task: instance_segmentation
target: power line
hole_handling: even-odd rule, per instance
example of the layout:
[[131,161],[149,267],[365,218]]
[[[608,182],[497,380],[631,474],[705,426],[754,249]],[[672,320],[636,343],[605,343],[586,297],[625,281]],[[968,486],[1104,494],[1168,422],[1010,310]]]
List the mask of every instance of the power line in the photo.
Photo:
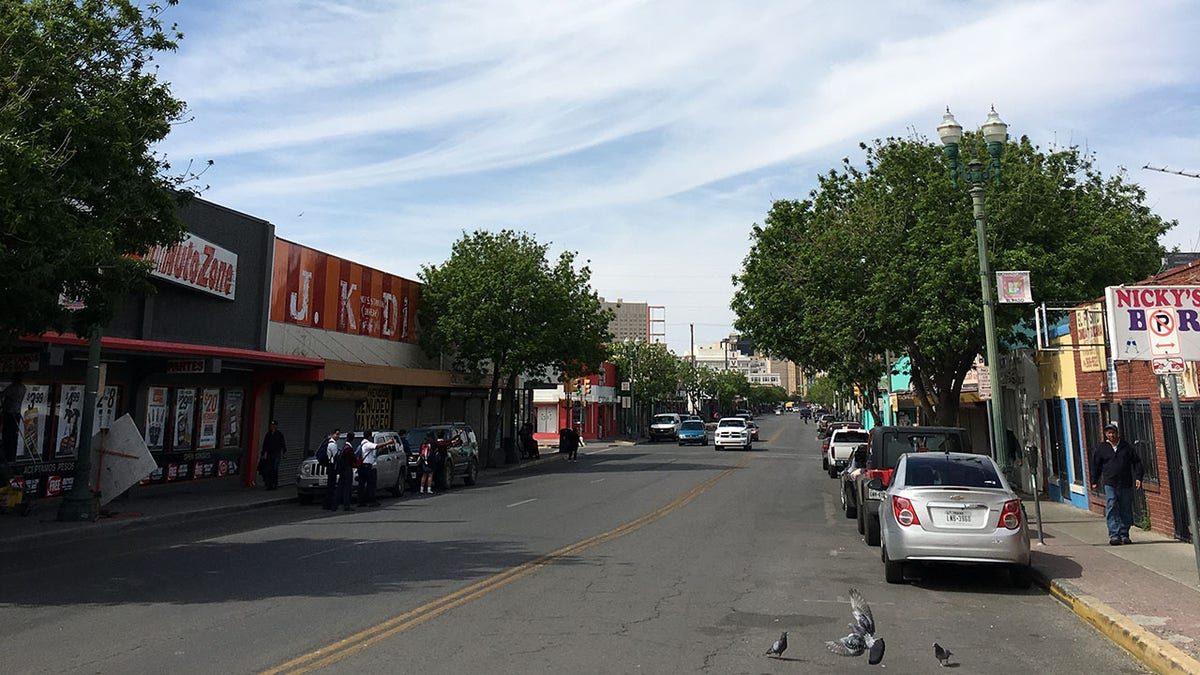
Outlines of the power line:
[[1145,170],[1149,170],[1158,172],[1174,174],[1192,178],[1200,179],[1200,174],[1177,170],[1173,170],[1166,167],[1153,167],[1147,164],[1142,167]]

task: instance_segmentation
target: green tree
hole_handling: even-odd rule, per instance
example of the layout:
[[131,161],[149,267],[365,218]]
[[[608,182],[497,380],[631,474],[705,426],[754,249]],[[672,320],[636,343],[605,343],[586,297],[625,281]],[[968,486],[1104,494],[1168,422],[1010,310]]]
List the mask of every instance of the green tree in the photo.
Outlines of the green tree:
[[429,354],[446,354],[453,359],[454,367],[478,381],[490,376],[485,444],[489,466],[496,461],[491,450],[498,443],[500,412],[493,404],[504,381],[507,398],[519,374],[541,375],[547,367],[556,367],[569,377],[594,372],[605,356],[604,344],[611,338],[607,328],[611,316],[590,286],[590,268],[576,268],[576,253],[562,252],[553,265],[548,258],[548,245],[538,243],[532,236],[505,229],[498,232],[476,231],[454,243],[450,258],[440,265],[422,265],[419,275],[423,285],[419,316],[422,346]]
[[[889,350],[910,356],[913,386],[926,417],[947,425],[956,423],[962,381],[984,344],[973,214],[966,186],[953,184],[939,148],[922,139],[890,139],[861,146],[867,157],[861,170],[844,159],[842,170],[823,175],[807,201],[775,201],[763,225],[753,227],[753,240],[732,305],[738,316],[736,327],[768,351],[825,372],[841,384],[859,384],[871,395],[885,369],[881,355]],[[1172,226],[1146,208],[1144,191],[1121,173],[1107,178],[1094,168],[1093,158],[1073,148],[1042,151],[1025,138],[1006,143],[1001,186],[987,186],[990,247],[993,269],[1029,269],[1036,296],[1050,300],[1076,300],[1097,297],[1105,286],[1140,279],[1157,269],[1163,251],[1157,239]],[[1016,344],[1026,339],[1013,329],[1025,318],[1027,308],[1000,305],[996,314],[1001,343]],[[981,153],[979,137],[968,135],[963,146]]]
[[[150,63],[158,52],[174,50],[182,33],[162,27],[160,5],[142,9],[128,0],[8,0],[0,4],[0,288],[0,343],[12,344],[20,334],[38,334],[49,328],[85,334],[108,323],[126,293],[149,291],[148,262],[135,257],[147,253],[151,246],[178,242],[186,230],[176,211],[178,200],[190,196],[185,187],[193,175],[169,177],[170,165],[151,149],[185,113],[186,108],[155,75]],[[85,301],[87,309],[70,315],[59,307],[59,293]]]
[[831,377],[821,375],[815,378],[808,392],[808,402],[815,403],[827,408],[831,408],[835,406],[839,395],[839,387]]

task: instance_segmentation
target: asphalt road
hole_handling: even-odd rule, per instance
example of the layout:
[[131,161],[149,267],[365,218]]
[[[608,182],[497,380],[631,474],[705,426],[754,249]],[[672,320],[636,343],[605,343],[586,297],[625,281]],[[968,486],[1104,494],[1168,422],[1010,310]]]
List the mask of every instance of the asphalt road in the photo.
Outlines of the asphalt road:
[[[1136,662],[1039,589],[1013,591],[997,573],[947,568],[905,587],[885,584],[877,547],[868,549],[838,509],[836,483],[821,472],[815,426],[786,415],[761,418],[763,440],[747,453],[663,444],[583,450],[579,462],[555,461],[430,498],[410,494],[381,508],[334,515],[297,505],[248,512],[220,521],[132,532],[121,540],[58,546],[0,559],[0,651],[6,673],[274,672],[553,673],[809,673],[868,668],[865,658],[843,658],[827,652],[823,643],[846,634],[849,588],[858,588],[870,602],[887,649],[883,665],[894,673],[924,673],[936,668],[931,643],[950,646],[960,673],[1145,672]],[[782,630],[789,631],[789,649],[780,660],[762,655]]]

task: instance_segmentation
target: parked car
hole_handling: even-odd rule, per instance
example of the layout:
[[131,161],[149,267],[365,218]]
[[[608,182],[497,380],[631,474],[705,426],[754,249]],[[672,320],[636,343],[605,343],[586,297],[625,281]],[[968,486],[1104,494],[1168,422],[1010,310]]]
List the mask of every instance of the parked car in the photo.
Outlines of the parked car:
[[[381,444],[389,440],[395,441],[394,445],[379,447],[376,452],[376,492],[386,489],[398,497],[404,493],[408,480],[408,466],[399,435],[392,431],[378,431],[365,433],[353,432],[355,450],[368,433],[375,444]],[[317,499],[324,499],[328,479],[327,467],[320,465],[314,456],[302,460],[298,470],[297,483],[297,495],[301,504],[308,504]],[[356,468],[354,474],[354,491],[357,492],[358,478]]]
[[680,415],[676,413],[661,413],[653,416],[649,429],[649,439],[652,443],[661,440],[667,440],[676,441],[682,419]]
[[439,489],[448,489],[455,478],[461,478],[466,486],[476,485],[478,477],[480,459],[478,439],[472,427],[462,422],[454,422],[416,427],[407,431],[407,456],[410,480],[415,484],[419,480],[420,448],[427,434],[433,434],[435,439],[453,441],[448,449],[447,461],[435,467],[434,484]]
[[679,445],[692,444],[707,445],[708,441],[707,431],[705,423],[698,419],[693,420],[686,420],[682,422],[677,435]]
[[[881,526],[881,554],[887,583],[904,583],[905,566],[911,562],[989,564],[1006,566],[1014,587],[1027,588],[1031,582],[1029,533],[1020,500],[1007,483],[994,461],[989,456],[952,452],[904,453],[897,465],[893,479],[878,510]],[[882,480],[876,478],[870,481],[874,489],[882,489]]]
[[828,474],[830,478],[837,478],[838,474],[850,463],[851,456],[857,447],[867,444],[869,439],[868,432],[860,428],[846,426],[833,429],[827,443],[823,444],[824,453],[822,463],[823,468]]
[[751,450],[751,438],[750,431],[747,425],[747,421],[740,417],[726,417],[719,420],[714,436],[714,441],[715,450],[720,451],[727,448],[736,447],[746,450]]
[[906,453],[941,452],[973,452],[967,430],[956,427],[916,426],[879,426],[872,429],[869,434],[869,447],[864,470],[854,478],[853,494],[858,530],[869,546],[878,546],[880,529],[877,515],[879,503],[882,498],[882,490],[869,488],[868,482],[878,477],[886,488],[900,459]]

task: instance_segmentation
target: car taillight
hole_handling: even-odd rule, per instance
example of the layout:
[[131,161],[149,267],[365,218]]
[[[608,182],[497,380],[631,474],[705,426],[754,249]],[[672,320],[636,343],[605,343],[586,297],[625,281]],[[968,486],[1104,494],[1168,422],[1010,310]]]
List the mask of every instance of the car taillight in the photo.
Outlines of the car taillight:
[[870,469],[866,471],[866,477],[868,481],[875,479],[879,479],[885,488],[890,484],[890,481],[894,471],[893,469]]
[[1003,506],[1000,517],[1000,524],[1006,528],[1011,530],[1015,530],[1019,528],[1021,523],[1022,514],[1019,500],[1009,500]]
[[920,522],[910,500],[907,498],[899,496],[893,496],[893,509],[897,522],[903,526],[919,525]]

